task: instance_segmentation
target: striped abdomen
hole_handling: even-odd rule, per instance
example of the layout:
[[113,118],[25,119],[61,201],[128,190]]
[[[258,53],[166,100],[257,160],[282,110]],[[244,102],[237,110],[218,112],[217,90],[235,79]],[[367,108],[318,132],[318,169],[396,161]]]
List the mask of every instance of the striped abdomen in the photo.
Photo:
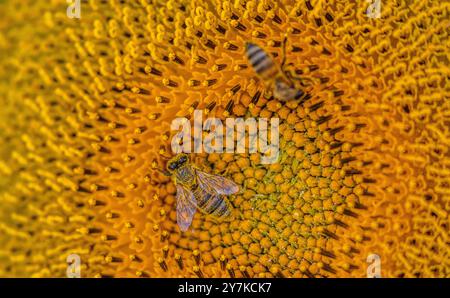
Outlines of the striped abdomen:
[[192,186],[194,196],[197,202],[197,207],[206,214],[210,214],[217,217],[226,217],[230,215],[230,208],[226,199],[222,195],[216,194],[212,194],[207,191],[203,189],[197,184]]
[[277,73],[277,70],[270,56],[263,51],[260,47],[256,45],[251,43],[246,43],[246,54],[249,61],[256,73],[260,75],[265,78],[269,78]]

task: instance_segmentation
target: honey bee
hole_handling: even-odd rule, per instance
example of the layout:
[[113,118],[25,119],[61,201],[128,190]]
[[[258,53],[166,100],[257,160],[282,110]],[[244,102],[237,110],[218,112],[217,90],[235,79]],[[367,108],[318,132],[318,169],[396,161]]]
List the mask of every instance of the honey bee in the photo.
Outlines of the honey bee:
[[283,56],[281,65],[277,66],[269,55],[265,51],[255,44],[247,42],[246,45],[246,55],[252,67],[257,74],[273,92],[274,97],[282,101],[286,101],[294,99],[298,100],[305,96],[306,91],[296,89],[293,81],[296,80],[300,81],[301,85],[305,87],[308,86],[302,81],[310,79],[295,77],[289,72],[284,70],[286,60],[285,57],[286,36],[283,41]]
[[199,170],[191,164],[188,155],[184,154],[179,154],[168,161],[167,166],[168,175],[173,176],[176,187],[176,199],[177,223],[181,231],[187,231],[191,224],[192,220],[197,208],[204,214],[209,214],[218,218],[227,218],[231,213],[231,205],[225,197],[239,191],[239,187],[233,182],[223,177],[216,175],[212,175]]

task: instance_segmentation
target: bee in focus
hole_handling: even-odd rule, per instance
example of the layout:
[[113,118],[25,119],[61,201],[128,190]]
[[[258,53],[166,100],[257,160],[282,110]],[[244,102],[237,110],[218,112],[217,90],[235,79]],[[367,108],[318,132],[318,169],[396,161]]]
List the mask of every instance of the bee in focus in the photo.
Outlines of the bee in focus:
[[188,155],[184,154],[179,154],[168,161],[167,166],[168,175],[173,176],[176,187],[176,199],[177,223],[181,231],[186,231],[191,224],[194,214],[198,208],[202,213],[211,215],[221,219],[228,217],[231,213],[231,205],[225,197],[239,191],[239,187],[233,182],[221,176],[208,174],[203,172],[191,165]]
[[295,77],[289,72],[284,69],[286,60],[285,49],[287,38],[285,37],[283,41],[283,56],[281,65],[277,66],[266,52],[258,46],[252,43],[246,43],[246,55],[252,67],[257,74],[265,83],[273,92],[273,96],[279,100],[286,101],[294,99],[298,100],[305,96],[306,93],[302,90],[298,90],[295,86],[293,80],[299,80],[302,86],[306,87],[303,81],[309,79],[303,78]]

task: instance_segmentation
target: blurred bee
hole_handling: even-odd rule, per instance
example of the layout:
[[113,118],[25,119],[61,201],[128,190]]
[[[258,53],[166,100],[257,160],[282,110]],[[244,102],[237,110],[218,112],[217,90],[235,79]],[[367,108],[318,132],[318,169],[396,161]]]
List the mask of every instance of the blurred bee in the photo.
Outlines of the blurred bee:
[[177,217],[177,223],[181,231],[187,231],[191,223],[197,208],[203,213],[212,215],[218,218],[227,218],[231,213],[231,205],[225,197],[226,195],[230,195],[239,191],[239,187],[233,182],[221,176],[208,174],[199,170],[190,164],[189,157],[185,154],[179,154],[168,161],[167,166],[168,175],[173,176],[177,191],[176,195],[177,201],[176,205]]
[[252,67],[257,74],[273,92],[274,97],[282,101],[286,101],[294,99],[301,99],[306,93],[302,90],[298,90],[294,85],[293,80],[299,80],[302,86],[307,87],[302,80],[310,80],[305,78],[294,77],[290,72],[284,70],[286,60],[285,49],[287,38],[285,37],[283,41],[283,56],[281,65],[277,66],[266,52],[258,46],[252,43],[246,43],[246,55]]

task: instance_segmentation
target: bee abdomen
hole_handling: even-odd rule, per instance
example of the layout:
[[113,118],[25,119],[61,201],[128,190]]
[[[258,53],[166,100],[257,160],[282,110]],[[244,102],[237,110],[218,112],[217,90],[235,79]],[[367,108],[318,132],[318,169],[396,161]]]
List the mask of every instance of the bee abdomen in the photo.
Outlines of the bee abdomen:
[[205,209],[206,212],[214,216],[219,217],[225,217],[229,215],[230,214],[230,210],[226,201],[226,200],[219,195],[215,195],[208,203],[208,204]]
[[230,207],[229,206],[225,199],[221,199],[220,202],[220,203],[215,210],[211,213],[213,216],[220,217],[228,217],[231,213]]
[[273,65],[272,59],[259,47],[256,45],[251,43],[247,43],[246,48],[246,52],[248,59],[250,62],[254,70],[259,74],[263,73],[264,71],[272,67]]
[[206,211],[206,209],[205,209],[208,204],[208,201],[210,201],[212,196],[211,194],[205,192],[199,188],[198,187],[198,192],[194,194],[197,200],[197,206],[204,211]]
[[219,195],[215,194],[211,194],[206,192],[204,192],[198,196],[197,201],[197,206],[204,212],[212,215],[218,217],[225,217],[229,215],[230,211],[226,200]]

